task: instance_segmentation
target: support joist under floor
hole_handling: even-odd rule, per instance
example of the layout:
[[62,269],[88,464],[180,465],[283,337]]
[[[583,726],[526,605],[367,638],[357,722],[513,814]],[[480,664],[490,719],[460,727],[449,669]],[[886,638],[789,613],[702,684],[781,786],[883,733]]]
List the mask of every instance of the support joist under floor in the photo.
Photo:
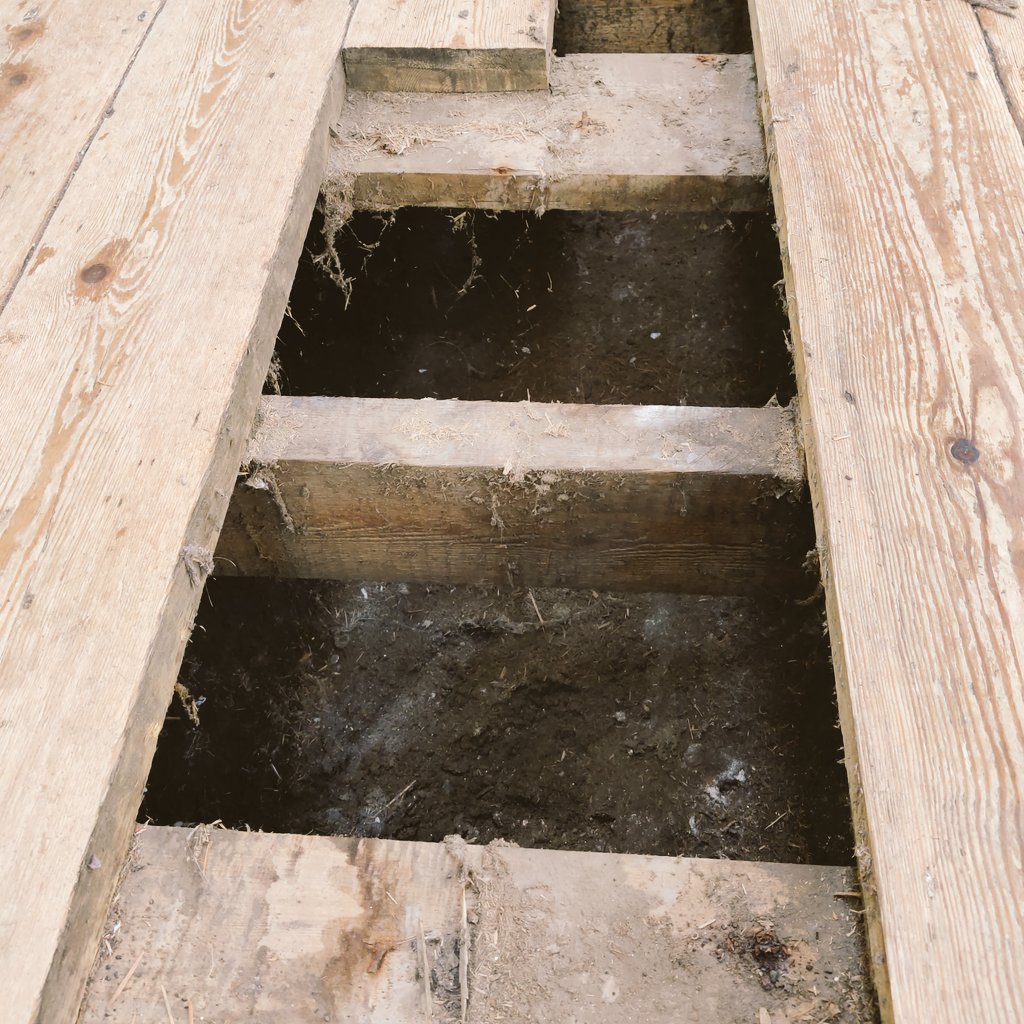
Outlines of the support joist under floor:
[[390,209],[408,205],[523,210],[574,209],[748,212],[767,209],[767,170],[757,113],[753,65],[750,55],[632,54],[578,54],[552,60],[550,93],[465,96],[350,94],[334,135],[325,193],[328,211],[344,216],[351,209]]
[[235,491],[217,553],[217,572],[304,577],[733,593],[811,589],[800,562],[812,542],[804,508],[795,499],[802,486],[802,467],[789,412],[783,409],[722,409],[650,406],[590,406],[519,403],[267,397],[248,454],[248,476]]
[[114,954],[101,959],[92,981],[81,1024],[184,1024],[188,1021],[253,1024],[314,1020],[366,1024],[571,1024],[751,1024],[828,1021],[832,1024],[862,1024],[871,1017],[862,962],[856,886],[849,869],[523,849],[499,844],[476,848],[453,838],[437,844],[230,832],[148,827],[140,835],[111,920]]

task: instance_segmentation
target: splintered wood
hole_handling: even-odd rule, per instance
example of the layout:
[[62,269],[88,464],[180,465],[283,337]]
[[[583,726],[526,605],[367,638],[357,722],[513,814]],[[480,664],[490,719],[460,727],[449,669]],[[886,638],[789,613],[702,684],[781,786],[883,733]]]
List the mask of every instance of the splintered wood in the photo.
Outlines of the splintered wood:
[[351,89],[378,91],[474,92],[547,89],[556,0],[374,0],[357,0],[346,37],[344,55],[347,83]]
[[190,1018],[226,1024],[277,1024],[284,1020],[327,1020],[357,1024],[623,1024],[754,1024],[828,1020],[832,1024],[861,1024],[870,1017],[853,878],[848,869],[518,849],[507,845],[472,847],[456,837],[435,844],[211,831],[204,873],[196,869],[186,829],[150,828],[143,833],[116,907],[121,925],[114,954],[100,963],[91,984],[81,1024],[165,1024]]
[[976,13],[967,3],[895,0],[881,6],[856,0],[753,0],[754,34],[801,397],[803,431],[819,538],[847,759],[882,1013],[886,1021],[955,1024],[1019,1020],[1024,1002],[1024,799],[1024,358],[1024,145],[1004,95],[1005,49],[993,60]]

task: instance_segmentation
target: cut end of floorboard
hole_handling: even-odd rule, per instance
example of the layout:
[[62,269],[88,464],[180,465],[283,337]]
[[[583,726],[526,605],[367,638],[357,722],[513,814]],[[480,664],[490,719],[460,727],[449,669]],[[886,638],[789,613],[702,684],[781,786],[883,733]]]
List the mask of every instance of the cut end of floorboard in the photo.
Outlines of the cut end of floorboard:
[[551,61],[551,90],[529,94],[448,96],[351,93],[333,137],[325,194],[341,208],[382,210],[418,206],[532,210],[565,209],[761,212],[767,209],[767,166],[757,110],[753,61],[749,55],[671,54],[576,54]]
[[503,92],[547,89],[556,0],[358,0],[349,25],[344,50],[347,87],[354,90],[396,92]]
[[808,510],[795,499],[803,488],[802,465],[789,412],[781,408],[740,409],[646,406],[600,406],[422,400],[264,397],[259,427],[248,452],[249,476],[236,487],[216,555],[218,572],[307,578],[566,587],[705,593],[809,593],[815,586],[800,564],[812,541]]
[[195,830],[150,827],[142,832],[111,920],[120,923],[114,952],[96,967],[81,1024],[159,1024],[189,1020],[236,1024],[276,1024],[283,1020],[323,1020],[369,1024],[527,1024],[684,1024],[828,1021],[832,1024],[863,1024],[873,1018],[864,972],[856,886],[850,869],[524,849],[500,843],[478,848],[452,836],[440,844],[230,832],[202,827]]

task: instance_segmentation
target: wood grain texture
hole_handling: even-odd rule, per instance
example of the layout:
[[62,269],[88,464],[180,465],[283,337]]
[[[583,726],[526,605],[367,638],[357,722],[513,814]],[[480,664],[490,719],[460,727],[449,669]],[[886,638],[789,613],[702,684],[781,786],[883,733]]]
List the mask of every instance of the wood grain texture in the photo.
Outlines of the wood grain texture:
[[862,869],[868,894],[875,971],[885,1020],[905,1024],[1016,1020],[1024,1003],[1024,870],[1024,517],[1024,304],[1024,236],[1016,227],[1024,215],[1024,152],[976,18],[967,3],[753,0],[754,34],[801,394],[801,406]]
[[259,428],[249,450],[250,476],[236,488],[217,552],[217,572],[321,578],[732,593],[808,591],[813,585],[800,565],[813,540],[805,509],[795,501],[803,480],[790,414],[781,409],[712,409],[364,399],[264,398]]
[[428,92],[484,92],[547,89],[556,0],[357,0],[345,41],[344,61],[348,87],[353,90]]
[[[365,1024],[449,1024],[463,1019],[468,1024],[747,1024],[829,1020],[835,1024],[865,1024],[871,1017],[865,1005],[856,900],[834,895],[850,891],[852,873],[847,869],[521,849],[499,843],[476,848],[454,838],[438,844],[149,827],[142,833],[115,912],[121,923],[115,957],[97,965],[81,1024],[170,1024],[190,1020],[234,1024],[324,1020]],[[788,951],[776,987],[751,953],[754,937],[765,928],[773,929]],[[463,1013],[459,975],[460,956],[465,961]]]
[[550,91],[515,95],[497,94],[452,96],[349,93],[343,115],[335,130],[325,191],[339,203],[358,209],[394,209],[405,205],[530,210],[573,209],[749,212],[766,210],[768,193],[764,145],[757,112],[753,62],[751,56],[671,55],[575,55],[552,60]]
[[43,2],[31,6],[14,0],[0,0],[0,224],[0,312],[35,251],[41,234],[82,157],[116,99],[123,77],[163,4],[163,0],[112,0],[98,8],[94,4]]
[[990,55],[1000,79],[1009,107],[1019,130],[1024,138],[1024,11],[1018,10],[1014,16],[1003,15],[987,9],[977,9],[976,14],[985,36]]
[[340,34],[332,0],[309,0],[301,5],[273,0],[186,0],[168,6],[145,41],[101,133],[96,137],[41,240],[52,254],[21,281],[0,318],[0,488],[0,801],[5,817],[0,854],[0,979],[4,1020],[71,1021],[128,838],[209,559],[253,415],[325,162],[327,133],[341,103]]
[[560,53],[748,53],[751,49],[750,23],[746,5],[742,0],[560,0],[555,30],[555,50]]

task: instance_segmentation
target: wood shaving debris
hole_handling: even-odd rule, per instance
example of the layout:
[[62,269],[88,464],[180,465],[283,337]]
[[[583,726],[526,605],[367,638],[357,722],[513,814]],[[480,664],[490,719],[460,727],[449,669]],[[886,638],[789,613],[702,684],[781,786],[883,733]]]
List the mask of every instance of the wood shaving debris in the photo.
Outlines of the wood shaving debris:
[[112,1007],[124,992],[134,975],[141,962],[144,955],[144,951],[138,955],[138,956],[132,964],[129,969],[116,988],[111,997],[108,1004],[108,1008]]
[[209,550],[198,545],[190,544],[183,547],[182,556],[190,583],[195,587],[202,586],[207,576],[213,571],[214,565],[212,554]]

